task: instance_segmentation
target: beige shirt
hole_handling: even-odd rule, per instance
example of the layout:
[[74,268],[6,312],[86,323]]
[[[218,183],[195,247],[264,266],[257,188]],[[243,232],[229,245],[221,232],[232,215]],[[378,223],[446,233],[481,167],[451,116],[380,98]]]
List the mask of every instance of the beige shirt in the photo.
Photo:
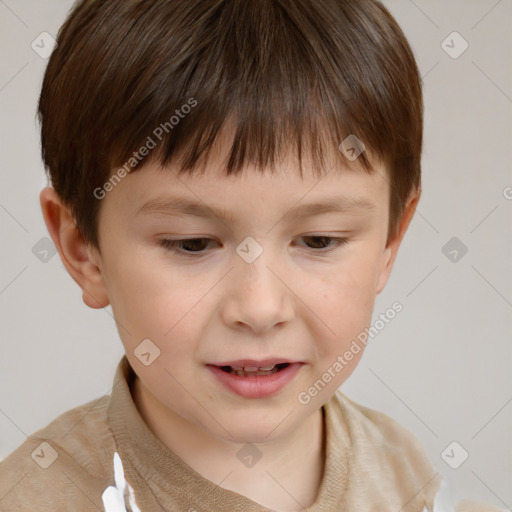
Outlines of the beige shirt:
[[[262,512],[271,510],[239,494],[221,487],[197,473],[153,435],[140,415],[132,398],[131,389],[135,375],[124,355],[117,367],[111,394],[69,410],[32,435],[0,464],[0,512],[36,511],[41,512],[77,511],[84,512],[151,512],[172,511],[195,512]],[[433,510],[435,496],[440,486],[441,476],[433,467],[418,440],[389,416],[354,403],[339,391],[323,406],[326,429],[326,456],[324,476],[316,500],[305,512],[338,512],[343,511],[366,512],[424,512]],[[491,512],[499,509],[465,501],[456,508],[456,512]],[[436,512],[452,512],[436,504]]]

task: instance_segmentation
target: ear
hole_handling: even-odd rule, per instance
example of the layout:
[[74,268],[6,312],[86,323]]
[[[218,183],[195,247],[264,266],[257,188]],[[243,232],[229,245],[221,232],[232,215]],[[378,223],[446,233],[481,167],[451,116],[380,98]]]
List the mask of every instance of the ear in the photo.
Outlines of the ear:
[[103,308],[109,304],[109,300],[101,269],[101,258],[98,250],[87,245],[82,235],[76,226],[75,221],[70,211],[62,202],[53,187],[45,187],[40,194],[40,203],[45,223],[55,246],[59,253],[62,262],[73,279],[82,289],[82,298],[85,304],[92,308]]
[[400,245],[414,215],[422,191],[417,187],[410,195],[405,207],[400,224],[396,233],[387,243],[382,258],[382,264],[376,293],[379,294],[384,288],[387,282],[394,264]]

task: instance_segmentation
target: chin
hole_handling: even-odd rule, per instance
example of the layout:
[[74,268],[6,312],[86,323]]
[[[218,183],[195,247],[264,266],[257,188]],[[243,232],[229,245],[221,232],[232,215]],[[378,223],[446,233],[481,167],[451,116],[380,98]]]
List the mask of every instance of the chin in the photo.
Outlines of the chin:
[[226,431],[217,425],[214,426],[216,436],[228,442],[240,444],[252,443],[257,444],[264,444],[273,442],[288,433],[293,426],[289,421],[283,421],[289,412],[285,412],[281,410],[278,414],[269,414],[263,415],[261,411],[255,411],[247,413],[240,411],[240,413],[230,417],[226,415],[224,420],[218,422],[226,428]]
[[226,435],[222,437],[227,441],[231,443],[244,445],[247,444],[268,444],[277,440],[281,434],[276,435],[276,434],[269,435],[273,428],[268,428],[259,430],[253,428],[247,429],[241,428],[234,431],[230,431],[232,437]]

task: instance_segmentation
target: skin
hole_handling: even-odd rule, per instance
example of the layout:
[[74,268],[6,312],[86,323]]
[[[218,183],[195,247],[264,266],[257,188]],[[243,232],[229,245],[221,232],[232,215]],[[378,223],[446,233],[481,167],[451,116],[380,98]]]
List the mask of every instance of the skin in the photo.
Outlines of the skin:
[[[297,511],[314,503],[324,471],[325,434],[321,408],[358,365],[363,349],[307,404],[299,403],[298,395],[309,388],[370,324],[375,299],[387,282],[401,242],[419,199],[419,190],[412,193],[395,237],[387,241],[389,186],[384,165],[373,162],[378,172],[369,174],[357,168],[344,168],[332,155],[333,170],[318,180],[308,162],[304,166],[304,180],[298,175],[296,162],[290,157],[282,161],[275,175],[259,173],[248,165],[241,177],[227,177],[222,172],[228,146],[221,140],[202,174],[178,177],[174,166],[163,169],[152,163],[127,176],[102,199],[99,218],[100,252],[86,244],[72,222],[72,217],[51,186],[42,190],[40,198],[44,219],[66,269],[82,289],[83,301],[92,309],[111,305],[127,357],[137,376],[132,392],[137,408],[153,433],[200,475],[274,510]],[[208,363],[245,358],[261,359],[276,356],[304,363],[294,379],[273,396],[257,399],[244,398],[228,391],[204,365]],[[148,200],[168,197],[171,193],[216,208],[224,208],[233,218],[136,213]],[[366,199],[373,207],[290,219],[284,216],[292,206],[320,201],[330,196]],[[249,235],[263,247],[263,253],[250,265],[234,250]],[[160,349],[160,356],[145,367],[133,353],[142,340],[149,338]],[[263,456],[253,468],[246,468],[235,455],[248,442],[256,444]],[[208,238],[213,240],[171,251],[158,243],[162,239]],[[332,239],[310,239],[312,235],[346,238],[348,243],[336,247]],[[201,252],[200,257],[186,255],[187,250]]]

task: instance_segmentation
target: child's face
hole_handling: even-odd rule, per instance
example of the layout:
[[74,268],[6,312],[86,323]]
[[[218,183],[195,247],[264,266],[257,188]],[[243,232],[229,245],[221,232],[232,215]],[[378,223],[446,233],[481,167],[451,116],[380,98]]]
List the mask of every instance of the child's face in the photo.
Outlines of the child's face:
[[[357,335],[370,325],[375,297],[387,280],[397,247],[387,245],[389,187],[382,165],[372,175],[360,170],[339,170],[341,165],[318,180],[306,164],[303,181],[295,164],[283,164],[276,175],[247,168],[241,177],[225,177],[219,158],[209,162],[206,173],[187,177],[151,165],[126,177],[102,201],[99,222],[101,256],[95,255],[129,361],[146,388],[166,407],[161,408],[169,418],[180,416],[219,437],[236,442],[269,442],[291,432],[308,416],[319,409],[356,367],[363,350],[324,384],[323,391],[307,400],[308,389],[343,355]],[[260,389],[250,384],[249,377],[232,376],[209,365],[242,360],[275,359],[295,363],[288,369],[277,373],[285,378],[283,384],[264,384]],[[148,201],[167,201],[172,197],[198,204],[205,212],[204,216],[167,211],[139,212]],[[342,211],[286,215],[292,209],[329,201],[337,203]],[[137,356],[141,342],[149,338],[161,354],[146,367]],[[202,238],[174,251],[161,246],[162,239],[178,240]],[[253,376],[250,380],[275,381],[277,377]],[[335,240],[314,237],[346,238],[346,244],[336,245]],[[253,262],[246,262],[261,248],[262,252]],[[226,219],[207,210],[226,212]]]

